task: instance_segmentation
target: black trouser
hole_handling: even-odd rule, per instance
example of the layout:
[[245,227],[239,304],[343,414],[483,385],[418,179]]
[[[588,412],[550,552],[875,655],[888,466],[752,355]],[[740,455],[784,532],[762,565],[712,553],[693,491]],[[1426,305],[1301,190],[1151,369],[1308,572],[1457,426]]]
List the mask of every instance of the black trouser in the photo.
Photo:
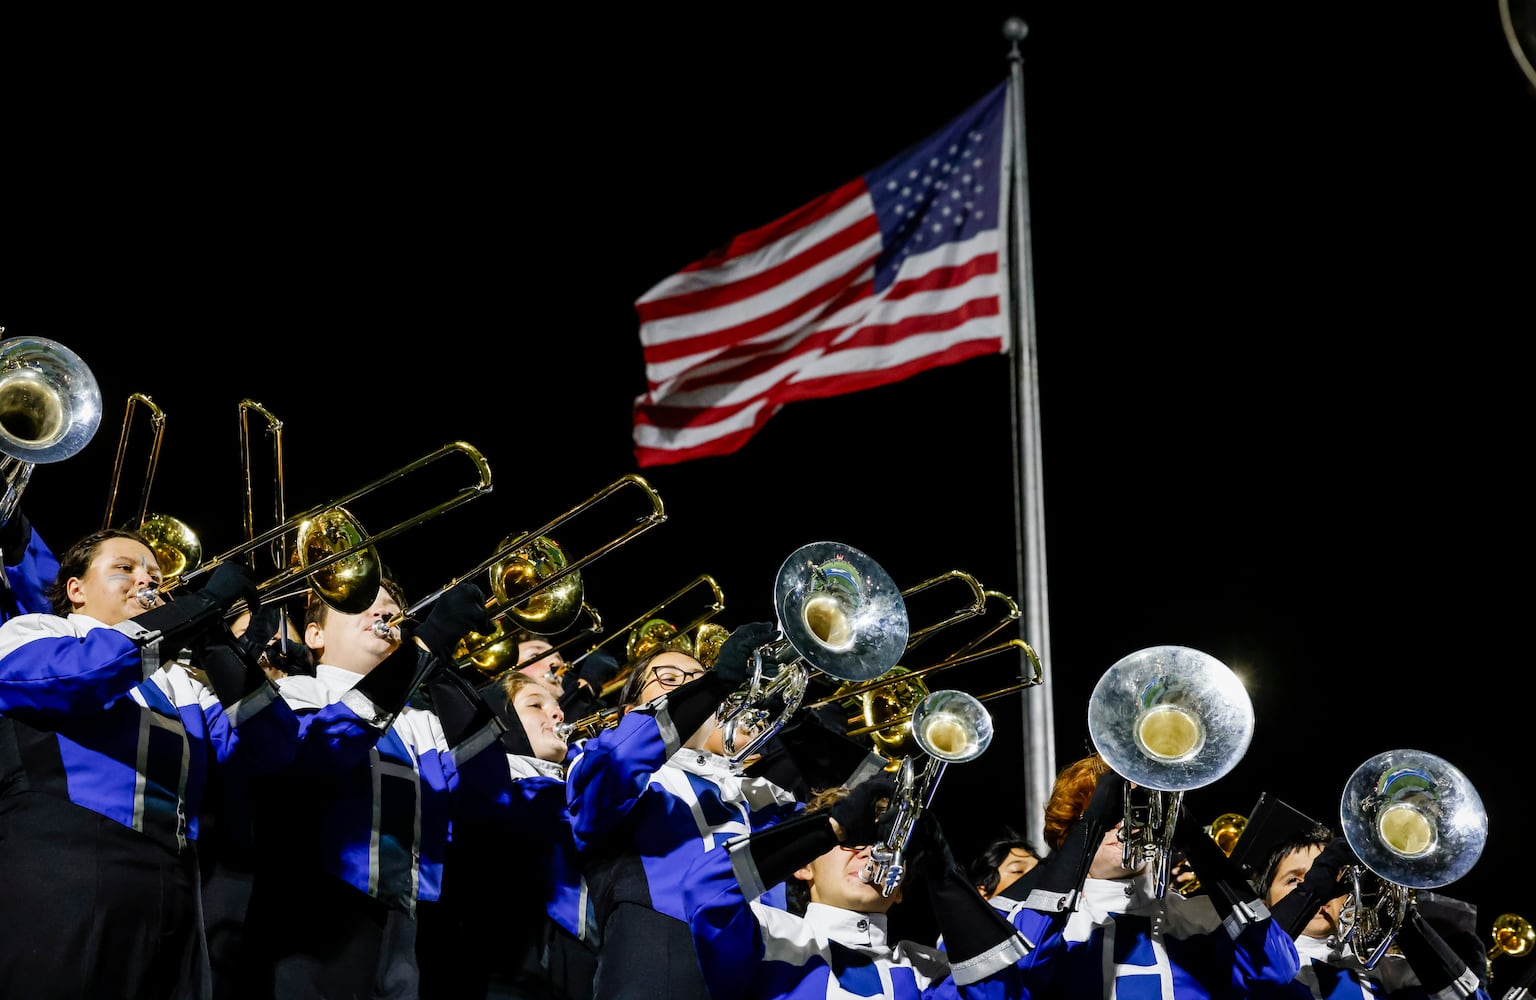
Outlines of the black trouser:
[[0,797],[0,985],[39,1000],[55,998],[197,996],[206,985],[198,910],[196,856],[191,850],[179,856],[137,831],[56,796],[38,791]]
[[637,903],[621,902],[615,905],[602,927],[602,943],[598,956],[593,993],[594,1000],[694,1000],[707,1000],[708,996],[688,924]]
[[414,1000],[418,994],[414,917],[385,905],[331,875],[318,874],[303,882],[290,877],[276,877],[259,869],[254,877],[244,936],[245,971],[240,982],[245,996],[267,1000],[306,1000],[310,998],[376,1000],[395,998]]

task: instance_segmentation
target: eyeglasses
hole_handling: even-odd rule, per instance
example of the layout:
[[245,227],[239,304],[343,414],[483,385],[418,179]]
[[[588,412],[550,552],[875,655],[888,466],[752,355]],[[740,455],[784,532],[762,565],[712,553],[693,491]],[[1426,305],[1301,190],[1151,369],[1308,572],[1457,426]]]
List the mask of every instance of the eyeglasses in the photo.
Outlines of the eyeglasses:
[[651,680],[666,689],[671,690],[703,675],[706,670],[686,670],[682,668],[666,666],[652,668]]

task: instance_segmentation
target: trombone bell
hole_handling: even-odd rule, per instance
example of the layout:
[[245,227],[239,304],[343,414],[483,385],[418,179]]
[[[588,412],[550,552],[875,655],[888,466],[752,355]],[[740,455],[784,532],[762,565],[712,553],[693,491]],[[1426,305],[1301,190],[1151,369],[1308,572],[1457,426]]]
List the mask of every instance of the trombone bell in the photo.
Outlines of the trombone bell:
[[197,568],[203,560],[202,545],[196,533],[183,521],[170,515],[148,514],[137,530],[145,538],[160,567],[162,575],[162,587],[171,587],[185,574]]
[[324,565],[310,577],[310,587],[328,606],[342,614],[360,614],[368,610],[377,599],[382,580],[381,563],[376,549],[367,543],[368,536],[359,523],[344,508],[335,507],[305,519],[299,524],[295,544],[296,559],[301,567],[307,567],[339,552],[348,551],[352,553]]
[[[579,615],[583,596],[583,582],[579,571],[572,571],[525,598],[521,597],[569,566],[565,553],[557,543],[545,536],[540,536],[496,563],[489,569],[491,589],[497,603],[526,630],[538,635],[553,635],[569,629]],[[518,536],[508,536],[499,548],[505,548],[519,541]]]

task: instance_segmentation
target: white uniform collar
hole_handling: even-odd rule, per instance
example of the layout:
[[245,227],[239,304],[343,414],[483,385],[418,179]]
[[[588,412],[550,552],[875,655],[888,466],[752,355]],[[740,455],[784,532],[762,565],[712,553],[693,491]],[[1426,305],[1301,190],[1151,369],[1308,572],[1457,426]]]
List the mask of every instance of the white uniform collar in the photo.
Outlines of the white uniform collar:
[[887,948],[887,915],[882,913],[863,913],[813,902],[806,907],[805,918],[818,934],[845,945],[862,949],[883,950]]

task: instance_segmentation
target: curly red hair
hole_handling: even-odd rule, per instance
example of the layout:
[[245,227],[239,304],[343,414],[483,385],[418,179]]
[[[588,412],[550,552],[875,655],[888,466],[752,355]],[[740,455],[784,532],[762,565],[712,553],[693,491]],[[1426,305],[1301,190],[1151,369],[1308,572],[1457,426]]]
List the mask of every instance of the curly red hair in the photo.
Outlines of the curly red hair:
[[1053,849],[1059,848],[1065,840],[1068,830],[1082,815],[1088,806],[1100,777],[1111,770],[1101,757],[1095,753],[1070,764],[1059,773],[1046,807],[1043,834],[1046,843]]

